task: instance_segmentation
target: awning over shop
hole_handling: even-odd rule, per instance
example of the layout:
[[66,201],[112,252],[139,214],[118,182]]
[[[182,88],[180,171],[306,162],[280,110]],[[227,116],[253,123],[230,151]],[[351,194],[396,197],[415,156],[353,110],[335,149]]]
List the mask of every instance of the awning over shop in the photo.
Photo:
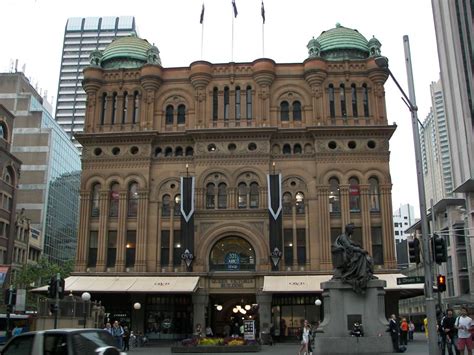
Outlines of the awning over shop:
[[[65,292],[105,292],[109,293],[128,292],[144,292],[167,293],[191,293],[195,291],[198,285],[199,277],[163,277],[141,276],[134,277],[126,276],[72,276],[65,279]],[[33,290],[35,292],[45,292],[49,289],[47,285]]]
[[[321,292],[322,290],[321,283],[328,281],[332,278],[332,275],[310,275],[302,276],[291,275],[287,276],[265,276],[264,279],[263,292],[282,293],[307,292]],[[402,274],[375,274],[378,278],[387,282],[386,291],[407,290],[416,290],[423,291],[424,284],[411,284],[397,285],[397,278],[407,277]]]

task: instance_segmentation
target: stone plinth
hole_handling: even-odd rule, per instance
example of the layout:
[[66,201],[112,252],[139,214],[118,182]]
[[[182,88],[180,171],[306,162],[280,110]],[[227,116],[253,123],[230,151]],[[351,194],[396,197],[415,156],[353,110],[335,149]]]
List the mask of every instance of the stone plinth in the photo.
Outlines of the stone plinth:
[[[338,280],[331,280],[321,284],[323,289],[324,319],[319,328],[315,343],[315,353],[328,355],[357,354],[379,354],[392,352],[392,346],[390,336],[386,331],[389,323],[385,317],[384,292],[385,280],[370,280],[365,294],[356,294],[349,285],[345,284]],[[362,323],[364,337],[351,337],[350,332],[356,320]]]

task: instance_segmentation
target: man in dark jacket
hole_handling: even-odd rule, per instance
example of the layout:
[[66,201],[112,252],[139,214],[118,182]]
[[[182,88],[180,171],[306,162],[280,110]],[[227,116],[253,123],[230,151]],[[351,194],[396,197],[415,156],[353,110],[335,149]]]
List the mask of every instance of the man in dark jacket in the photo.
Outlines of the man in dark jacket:
[[453,354],[459,355],[460,351],[456,348],[455,343],[457,336],[457,330],[455,324],[456,319],[454,315],[453,309],[447,309],[446,314],[441,320],[440,325],[440,330],[442,355],[446,355],[446,348],[449,355],[455,355]]
[[386,331],[390,332],[390,334],[394,351],[398,353],[402,353],[406,351],[406,347],[400,347],[399,344],[399,325],[397,320],[395,314],[392,314],[389,321],[389,329]]

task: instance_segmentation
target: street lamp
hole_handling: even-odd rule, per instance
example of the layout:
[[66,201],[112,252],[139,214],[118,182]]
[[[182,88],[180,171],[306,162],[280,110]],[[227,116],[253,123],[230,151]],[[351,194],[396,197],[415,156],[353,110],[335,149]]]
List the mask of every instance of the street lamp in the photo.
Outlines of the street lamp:
[[139,302],[135,302],[133,306],[135,310],[140,310],[141,308],[141,304]]
[[320,305],[321,307],[322,301],[320,299],[316,299],[315,301],[315,305],[319,307]]
[[433,297],[433,284],[432,263],[428,234],[428,225],[426,217],[426,202],[423,174],[422,159],[419,134],[417,110],[415,94],[409,42],[409,37],[403,36],[409,95],[408,97],[388,67],[388,59],[385,57],[379,57],[375,59],[375,63],[381,68],[385,69],[393,80],[403,96],[402,99],[407,106],[411,113],[412,127],[415,152],[418,192],[422,238],[424,272],[425,276],[425,284],[424,282],[425,294],[426,310],[428,322],[428,331],[429,337],[428,341],[429,347],[429,354],[434,355],[438,353],[437,346],[437,340],[435,337],[437,333],[436,325],[437,325],[435,305],[435,300]]
[[83,294],[82,292],[81,298],[83,302],[84,318],[84,328],[86,328],[87,316],[87,303],[90,301],[91,297],[90,293],[86,292],[84,292]]

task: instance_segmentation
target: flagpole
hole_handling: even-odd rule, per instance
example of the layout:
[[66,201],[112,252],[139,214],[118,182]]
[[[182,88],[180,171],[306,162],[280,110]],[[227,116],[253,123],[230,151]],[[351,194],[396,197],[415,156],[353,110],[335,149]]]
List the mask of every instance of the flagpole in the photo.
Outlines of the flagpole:
[[201,60],[203,60],[203,43],[204,27],[204,20],[201,25],[202,25],[201,42]]
[[262,23],[262,58],[265,58],[264,49],[264,23]]
[[233,58],[234,44],[234,10],[231,11],[233,11],[232,14],[232,32],[231,49],[231,62],[233,62]]

